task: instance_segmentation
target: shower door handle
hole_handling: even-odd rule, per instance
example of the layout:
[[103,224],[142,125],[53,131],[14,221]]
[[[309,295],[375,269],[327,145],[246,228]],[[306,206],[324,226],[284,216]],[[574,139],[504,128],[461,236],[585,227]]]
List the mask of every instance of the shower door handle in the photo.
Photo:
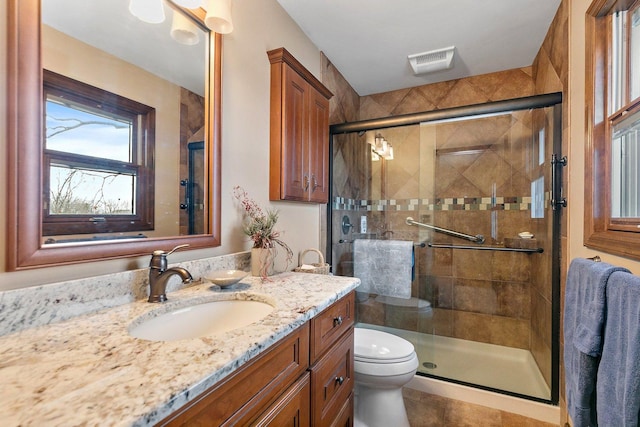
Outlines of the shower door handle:
[[180,186],[185,187],[185,191],[184,202],[179,205],[180,209],[184,210],[188,209],[190,201],[189,193],[189,189],[188,184],[189,186],[189,181],[188,179],[184,179],[180,181]]
[[557,210],[558,207],[567,207],[567,201],[565,197],[561,197],[562,191],[561,183],[558,179],[558,165],[561,168],[567,166],[568,161],[566,156],[561,157],[563,158],[558,159],[556,154],[552,154],[551,159],[551,204],[552,210]]

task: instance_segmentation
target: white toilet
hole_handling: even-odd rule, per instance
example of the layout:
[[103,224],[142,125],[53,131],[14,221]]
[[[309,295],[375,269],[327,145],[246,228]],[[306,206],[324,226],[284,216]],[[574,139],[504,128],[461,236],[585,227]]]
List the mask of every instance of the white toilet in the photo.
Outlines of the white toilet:
[[418,359],[412,344],[403,338],[377,330],[355,327],[354,369],[355,377],[355,427],[408,427],[409,423],[402,395],[402,387],[412,379],[416,372],[418,365]]

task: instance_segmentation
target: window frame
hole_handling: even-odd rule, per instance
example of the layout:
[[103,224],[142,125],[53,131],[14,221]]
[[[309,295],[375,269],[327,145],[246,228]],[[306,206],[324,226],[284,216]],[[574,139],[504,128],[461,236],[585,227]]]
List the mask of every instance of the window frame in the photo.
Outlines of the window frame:
[[[611,84],[609,72],[612,59],[610,46],[612,42],[612,13],[621,10],[632,10],[640,5],[640,0],[594,0],[586,13],[586,97],[585,166],[584,245],[590,248],[634,259],[640,259],[640,218],[611,218],[611,176],[612,142],[611,133],[613,126],[625,117],[640,110],[640,97],[633,100],[627,99],[630,92],[630,61],[627,60],[625,78],[626,89],[622,108],[610,113],[609,91]],[[631,54],[627,45],[626,58]]]
[[[64,152],[47,149],[43,140],[43,195],[42,230],[43,236],[146,231],[154,229],[154,183],[155,109],[151,107],[110,92],[67,77],[48,70],[43,70],[43,106],[47,101],[48,95],[66,99],[94,110],[99,110],[114,116],[125,117],[132,121],[133,127],[131,146],[131,163]],[[136,174],[134,215],[49,214],[50,192],[50,166],[52,160],[62,160],[65,164],[72,163],[84,166],[94,164],[97,168],[104,167],[115,171],[128,169]],[[45,120],[46,109],[43,109],[43,124]]]

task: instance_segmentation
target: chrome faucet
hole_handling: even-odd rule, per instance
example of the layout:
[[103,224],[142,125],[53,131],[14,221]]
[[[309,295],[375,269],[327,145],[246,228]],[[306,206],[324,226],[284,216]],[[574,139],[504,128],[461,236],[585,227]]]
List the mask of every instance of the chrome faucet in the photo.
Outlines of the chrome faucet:
[[167,252],[160,250],[153,251],[150,263],[149,278],[150,292],[148,302],[163,302],[167,300],[166,293],[166,288],[168,280],[172,275],[179,275],[182,279],[183,283],[190,283],[193,279],[190,273],[185,269],[181,267],[174,267],[167,270],[167,256],[179,249],[188,246],[188,244],[178,246]]

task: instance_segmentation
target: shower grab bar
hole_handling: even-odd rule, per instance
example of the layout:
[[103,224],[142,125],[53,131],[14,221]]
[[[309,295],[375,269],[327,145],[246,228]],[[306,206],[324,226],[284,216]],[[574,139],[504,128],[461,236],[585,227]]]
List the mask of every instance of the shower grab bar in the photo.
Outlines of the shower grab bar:
[[415,225],[431,229],[437,232],[445,234],[451,236],[467,240],[475,243],[484,244],[485,240],[484,236],[479,234],[480,235],[473,236],[468,234],[462,233],[428,224],[421,223],[416,221],[411,217],[406,217],[406,224],[411,225]]
[[506,247],[484,246],[464,246],[456,245],[434,244],[429,243],[427,247],[433,248],[456,249],[479,250],[499,251],[506,252],[511,252],[534,253],[543,253],[545,249],[541,248],[535,248],[531,249],[525,248],[510,248]]

